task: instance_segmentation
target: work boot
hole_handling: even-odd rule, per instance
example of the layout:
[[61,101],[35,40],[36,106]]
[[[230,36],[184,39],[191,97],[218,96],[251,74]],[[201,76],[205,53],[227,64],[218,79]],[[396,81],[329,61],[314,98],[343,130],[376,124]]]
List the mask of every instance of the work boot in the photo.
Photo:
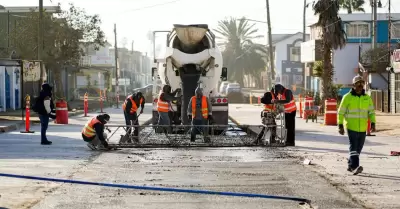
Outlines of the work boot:
[[43,141],[42,140],[41,145],[50,145],[53,143],[51,141],[45,140],[47,141]]
[[356,174],[362,173],[363,169],[363,168],[363,167],[361,166],[357,167],[355,170],[354,168],[353,175],[358,175]]
[[191,140],[189,141],[194,142],[195,142],[196,137],[194,136],[195,137],[191,136]]

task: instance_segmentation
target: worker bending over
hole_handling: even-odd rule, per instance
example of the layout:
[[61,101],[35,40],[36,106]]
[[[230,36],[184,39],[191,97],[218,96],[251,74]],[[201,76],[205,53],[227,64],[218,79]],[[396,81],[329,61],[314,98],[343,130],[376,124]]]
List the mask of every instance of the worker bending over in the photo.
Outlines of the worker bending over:
[[105,124],[110,120],[110,116],[107,114],[102,114],[95,117],[94,117],[87,122],[82,130],[82,137],[85,142],[87,142],[87,145],[90,149],[95,150],[99,149],[102,150],[107,150],[108,148],[108,144],[106,140],[107,136],[108,135],[104,132],[105,128]]
[[276,96],[280,95],[280,99],[274,99],[273,98],[272,103],[276,103],[283,104],[284,108],[285,116],[285,127],[287,131],[286,138],[287,136],[286,142],[286,146],[295,146],[295,120],[297,108],[296,105],[292,91],[286,88],[280,84],[276,84],[274,88],[275,90],[275,98],[279,98]]
[[[275,106],[272,102],[272,100],[275,100],[274,91],[272,88],[270,92],[266,92],[262,98],[261,99],[261,103],[264,104],[264,110],[261,112],[262,124],[268,126],[273,126],[268,128],[264,126],[263,127],[261,131],[258,135],[256,140],[255,143],[258,144],[260,143],[263,137],[266,130],[266,129],[271,131],[270,140],[270,144],[275,143],[276,134],[276,130],[277,130],[275,118],[276,116],[274,112],[275,112]],[[270,114],[273,118],[268,118],[266,114]]]
[[360,164],[359,159],[359,155],[360,155],[364,145],[368,123],[368,118],[371,123],[371,132],[375,132],[375,125],[376,121],[375,114],[374,105],[370,96],[366,94],[364,88],[365,82],[361,76],[355,76],[353,79],[353,87],[351,91],[343,96],[339,107],[337,116],[339,132],[342,135],[344,135],[344,126],[346,126],[349,140],[349,146],[350,156],[348,162],[348,167],[347,171],[351,172],[355,175],[362,172],[363,168]]
[[[141,92],[137,92],[130,95],[126,98],[122,106],[122,108],[124,112],[124,114],[126,125],[139,125],[138,116],[137,112],[138,110],[139,105],[141,109],[139,114],[142,114],[144,109],[145,103],[145,99]],[[133,134],[135,139],[138,140],[138,132],[139,127],[134,127],[134,131]],[[127,135],[131,134],[132,127],[128,127],[130,128],[127,128]]]
[[[159,95],[157,105],[157,109],[159,116],[158,121],[158,125],[171,125],[169,114],[169,110],[172,109],[171,104],[171,102],[176,101],[181,98],[175,97],[177,93],[181,91],[181,89],[179,88],[175,90],[175,91],[171,93],[171,86],[167,85],[164,85],[162,90]],[[160,129],[166,134],[169,132],[169,128],[164,127]]]
[[204,142],[209,144],[210,140],[210,139],[208,135],[208,128],[203,126],[204,127],[198,126],[201,125],[208,125],[209,120],[212,124],[213,120],[212,115],[212,106],[210,102],[207,97],[203,95],[202,89],[198,86],[195,91],[195,96],[192,97],[189,102],[187,112],[189,120],[192,124],[191,133],[191,142],[195,142],[197,132],[202,132],[204,137]]

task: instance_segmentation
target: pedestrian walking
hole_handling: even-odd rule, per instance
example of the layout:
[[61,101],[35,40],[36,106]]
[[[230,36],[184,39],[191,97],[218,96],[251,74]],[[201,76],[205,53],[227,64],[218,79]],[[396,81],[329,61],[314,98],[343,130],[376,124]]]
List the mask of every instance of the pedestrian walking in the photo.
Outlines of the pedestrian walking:
[[353,79],[353,87],[350,92],[344,95],[341,101],[340,105],[338,109],[338,123],[339,133],[344,136],[345,128],[346,127],[348,135],[349,141],[349,152],[348,167],[347,171],[352,172],[356,175],[362,172],[363,168],[360,164],[359,157],[363,148],[365,141],[368,124],[368,118],[371,123],[371,132],[375,132],[375,122],[376,124],[374,105],[370,96],[366,94],[364,88],[365,82],[362,76],[355,76]]

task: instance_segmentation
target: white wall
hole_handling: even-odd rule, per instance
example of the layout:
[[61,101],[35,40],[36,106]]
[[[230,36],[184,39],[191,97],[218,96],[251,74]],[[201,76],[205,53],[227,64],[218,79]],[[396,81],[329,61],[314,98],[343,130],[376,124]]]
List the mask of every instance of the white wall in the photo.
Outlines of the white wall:
[[[369,74],[369,82],[371,83],[371,87],[381,89],[387,89],[387,85],[388,87],[386,80],[384,79],[385,77],[386,79],[388,78],[387,73],[383,73],[382,76],[378,74],[376,73],[371,73],[373,74]],[[383,79],[382,77],[383,76],[384,77]]]
[[[350,84],[352,83],[352,79],[356,74],[354,69],[358,67],[359,49],[359,44],[357,43],[347,43],[345,47],[343,49],[339,50],[339,49],[334,51],[333,59],[334,73],[334,78],[333,80],[335,84],[341,84],[345,85]],[[362,49],[361,54],[365,51],[371,48],[371,44],[367,43],[366,45],[365,43],[361,45]]]

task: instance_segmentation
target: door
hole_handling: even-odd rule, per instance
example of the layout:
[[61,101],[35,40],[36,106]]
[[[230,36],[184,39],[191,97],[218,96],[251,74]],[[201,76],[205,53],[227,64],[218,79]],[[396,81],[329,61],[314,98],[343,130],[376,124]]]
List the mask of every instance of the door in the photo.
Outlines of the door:
[[10,77],[6,69],[5,71],[5,89],[6,105],[6,109],[11,108],[11,94],[10,87],[11,83],[10,81]]

